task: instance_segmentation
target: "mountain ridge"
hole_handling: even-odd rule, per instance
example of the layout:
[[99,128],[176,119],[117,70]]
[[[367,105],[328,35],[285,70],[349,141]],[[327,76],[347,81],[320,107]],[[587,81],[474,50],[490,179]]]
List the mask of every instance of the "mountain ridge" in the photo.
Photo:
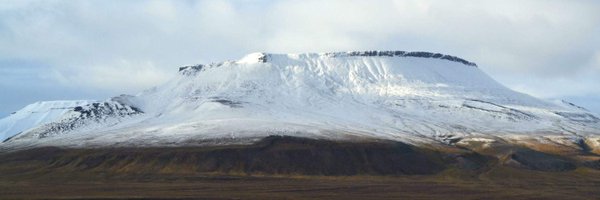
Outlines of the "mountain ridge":
[[[307,57],[321,56],[332,57],[348,57],[371,56],[403,57],[408,57],[431,58],[442,59],[462,63],[466,65],[471,66],[477,67],[477,64],[456,56],[448,55],[437,53],[421,51],[393,51],[390,50],[386,51],[345,51],[322,53],[300,53],[292,54],[270,53],[262,52],[250,53],[237,62],[260,62],[265,63],[269,61],[271,57],[277,56],[298,57],[304,56]],[[179,72],[183,71],[187,69],[200,70],[206,65],[200,64],[198,65],[194,65],[179,67]],[[209,65],[221,65],[226,62],[219,63],[213,63]],[[236,62],[234,61],[228,61],[231,62]]]
[[378,138],[412,143],[451,143],[456,140],[474,138],[504,138],[559,136],[568,142],[572,138],[596,138],[600,129],[598,118],[586,111],[574,106],[567,106],[537,99],[528,95],[510,90],[482,72],[475,64],[460,58],[437,53],[394,51],[355,51],[327,53],[284,54],[252,53],[236,61],[180,67],[178,76],[167,83],[133,96],[124,95],[98,103],[116,111],[123,109],[123,113],[108,112],[96,118],[79,117],[82,109],[70,111],[71,120],[54,121],[54,126],[75,128],[58,130],[52,126],[39,126],[26,133],[22,133],[0,146],[12,146],[36,144],[53,145],[164,145],[191,144],[185,141],[212,140],[222,138],[246,138],[250,141],[272,135],[285,135],[336,140],[347,138]]

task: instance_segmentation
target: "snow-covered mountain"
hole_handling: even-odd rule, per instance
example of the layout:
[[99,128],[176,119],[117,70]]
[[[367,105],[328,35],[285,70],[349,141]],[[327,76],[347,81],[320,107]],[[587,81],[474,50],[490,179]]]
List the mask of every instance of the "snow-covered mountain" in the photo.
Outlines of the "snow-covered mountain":
[[0,119],[0,141],[4,140],[14,135],[40,125],[59,120],[64,114],[74,109],[75,107],[89,104],[93,102],[89,100],[79,100],[75,101],[52,101],[38,102],[31,104],[16,112],[4,118]]
[[558,142],[588,140],[599,142],[600,119],[583,109],[569,103],[544,101],[509,89],[498,83],[481,71],[476,64],[457,57],[435,53],[394,51],[287,54],[252,53],[237,61],[181,67],[178,76],[167,83],[133,96],[122,95],[105,101],[73,104],[65,110],[33,123],[5,128],[9,124],[17,124],[38,119],[38,115],[27,118],[15,117],[20,113],[49,112],[44,108],[37,109],[29,106],[1,121],[0,128],[9,139],[0,146],[6,148],[43,145],[79,146],[178,145],[216,144],[254,141],[270,135],[286,135],[336,140],[375,139],[395,140],[413,144],[430,143],[442,143],[451,144],[461,141],[497,138],[509,139],[530,138],[557,138]]

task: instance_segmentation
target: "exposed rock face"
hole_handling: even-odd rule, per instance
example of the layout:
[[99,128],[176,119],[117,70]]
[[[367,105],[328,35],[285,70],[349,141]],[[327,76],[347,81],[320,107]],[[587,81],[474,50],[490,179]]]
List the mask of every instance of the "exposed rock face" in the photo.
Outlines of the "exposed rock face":
[[447,60],[461,63],[467,65],[477,67],[475,63],[467,61],[467,60],[454,56],[437,53],[425,52],[417,52],[395,51],[354,51],[352,52],[342,52],[326,53],[326,54],[334,57],[343,56],[382,56],[395,57],[393,56],[400,57],[411,57],[430,58],[443,59]]

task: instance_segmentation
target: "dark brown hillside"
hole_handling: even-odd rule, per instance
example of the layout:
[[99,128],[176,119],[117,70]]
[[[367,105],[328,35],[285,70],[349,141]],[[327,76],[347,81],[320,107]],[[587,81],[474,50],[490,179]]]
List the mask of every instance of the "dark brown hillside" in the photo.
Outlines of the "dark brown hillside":
[[0,153],[0,199],[231,199],[441,199],[588,199],[600,196],[600,171],[595,169],[598,161],[579,162],[563,156],[536,151],[520,146],[498,144],[480,153],[457,147],[431,148],[419,147],[397,142],[386,141],[340,142],[290,137],[272,136],[252,145],[245,145],[210,147],[160,147],[73,149],[50,147]]
[[447,168],[459,158],[467,167],[476,169],[483,166],[489,158],[471,155],[459,156],[445,155],[441,153],[419,148],[398,142],[339,142],[289,137],[271,136],[253,145],[243,146],[209,147],[131,148],[75,149],[64,149],[52,147],[33,149],[1,155],[2,167],[6,170],[15,170],[26,174],[30,165],[34,162],[37,166],[28,170],[35,171],[45,170],[50,171],[60,170],[76,172],[85,171],[108,173],[148,173],[152,174],[169,173],[199,174],[206,173],[235,174],[281,174],[314,175],[396,175],[435,174]]

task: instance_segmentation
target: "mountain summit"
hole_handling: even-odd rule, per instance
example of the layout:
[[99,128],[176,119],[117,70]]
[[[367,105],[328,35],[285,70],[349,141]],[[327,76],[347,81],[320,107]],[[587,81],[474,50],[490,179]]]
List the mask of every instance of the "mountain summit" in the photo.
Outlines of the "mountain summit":
[[[461,58],[437,53],[394,51],[350,52],[287,54],[252,53],[237,61],[180,67],[178,76],[166,83],[133,96],[123,95],[104,101],[68,104],[73,106],[49,120],[45,119],[26,128],[2,130],[7,138],[0,148],[14,148],[51,145],[67,146],[161,146],[212,145],[252,142],[273,135],[280,135],[332,140],[367,140],[378,139],[399,141],[412,144],[437,144],[452,145],[462,142],[508,140],[530,141],[551,140],[556,142],[577,144],[584,140],[589,148],[599,148],[600,119],[585,110],[571,104],[545,101],[508,89],[485,74],[474,63]],[[20,118],[10,116],[1,120],[0,124],[16,124]],[[31,110],[29,105],[23,114],[44,112]]]

